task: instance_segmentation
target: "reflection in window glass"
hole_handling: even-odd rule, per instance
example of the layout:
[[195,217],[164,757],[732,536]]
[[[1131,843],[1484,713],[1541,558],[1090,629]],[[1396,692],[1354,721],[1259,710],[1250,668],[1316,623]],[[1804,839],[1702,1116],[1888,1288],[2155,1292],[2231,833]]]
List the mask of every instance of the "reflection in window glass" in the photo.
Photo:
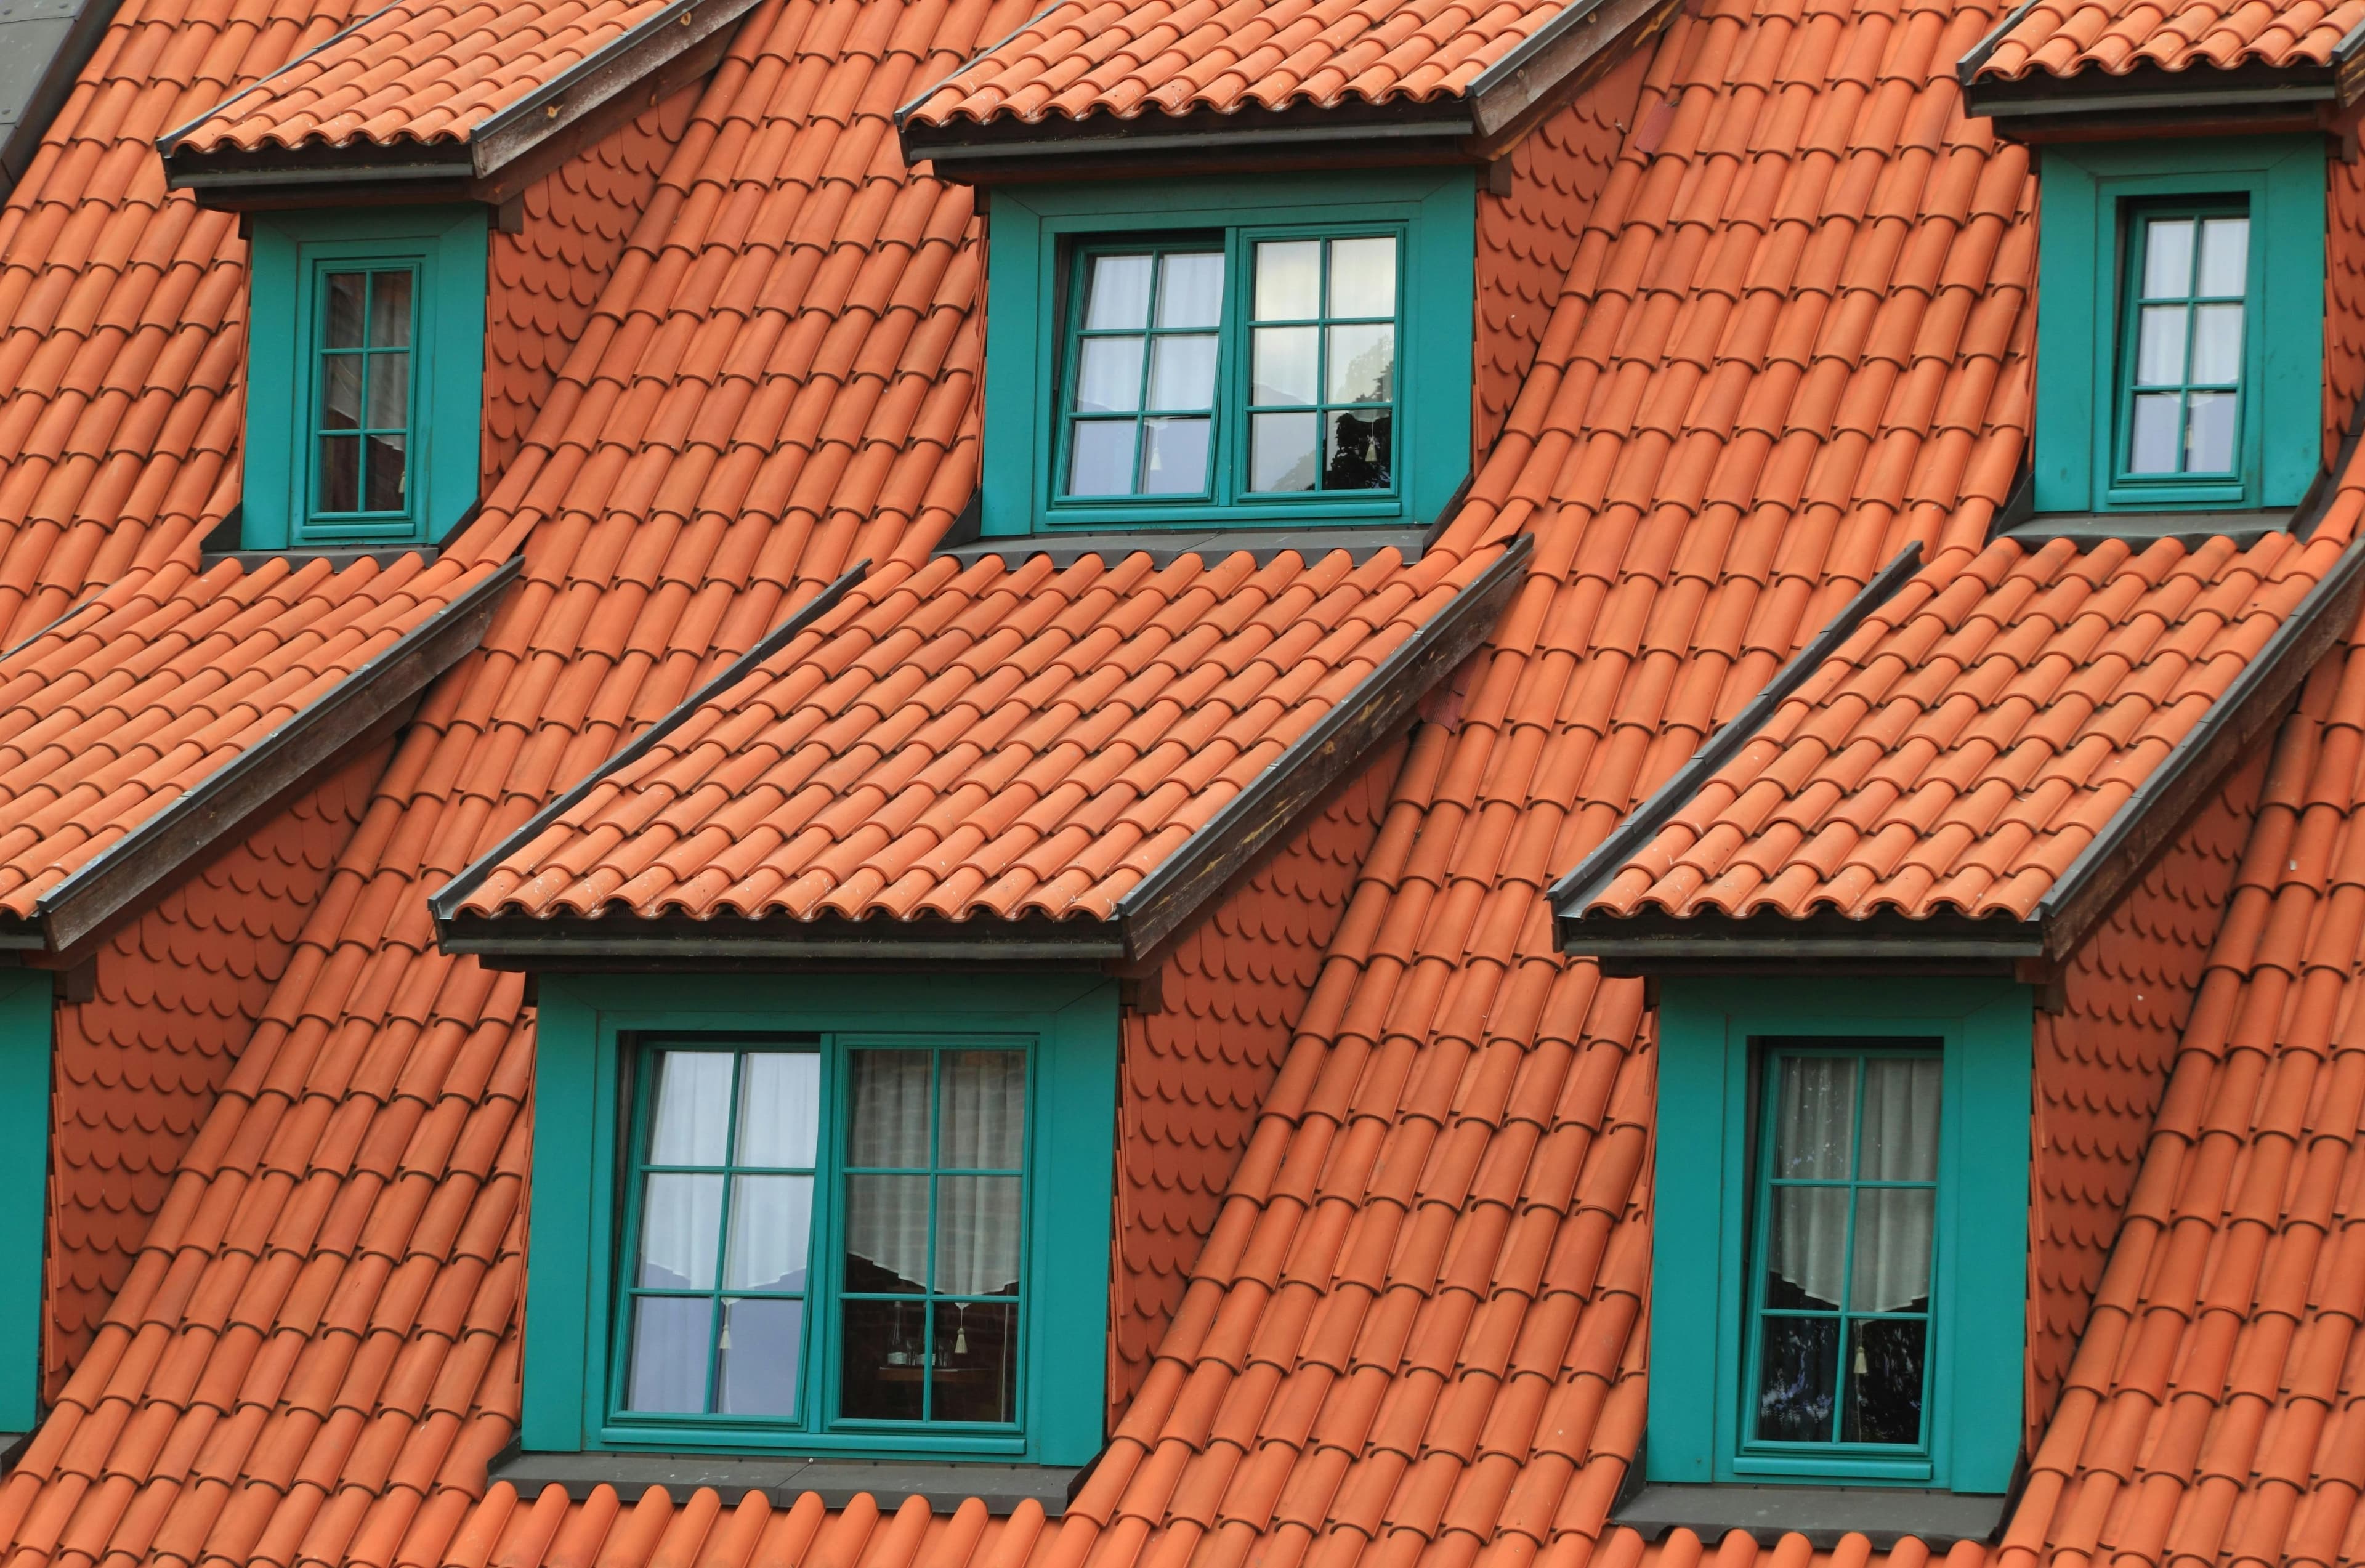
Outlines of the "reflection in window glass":
[[2249,218],[2234,204],[2199,209],[2146,209],[2131,225],[2133,295],[2128,310],[2123,460],[2128,476],[2232,476],[2237,466],[2250,257]]
[[[1251,328],[1250,489],[1258,492],[1384,490],[1394,484],[1395,375],[1397,348],[1397,241],[1392,235],[1350,239],[1266,241],[1253,246],[1255,314]],[[1306,414],[1282,412],[1301,406]]]

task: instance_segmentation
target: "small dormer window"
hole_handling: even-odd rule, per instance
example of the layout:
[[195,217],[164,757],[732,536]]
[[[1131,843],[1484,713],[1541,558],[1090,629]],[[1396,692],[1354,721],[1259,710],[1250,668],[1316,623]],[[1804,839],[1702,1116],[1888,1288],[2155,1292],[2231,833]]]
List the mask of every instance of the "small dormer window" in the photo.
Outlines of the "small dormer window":
[[1137,527],[1390,525],[1433,522],[1468,473],[1475,191],[1468,171],[1365,172],[1319,181],[1291,174],[1218,182],[1038,186],[992,192],[983,529],[987,535]]

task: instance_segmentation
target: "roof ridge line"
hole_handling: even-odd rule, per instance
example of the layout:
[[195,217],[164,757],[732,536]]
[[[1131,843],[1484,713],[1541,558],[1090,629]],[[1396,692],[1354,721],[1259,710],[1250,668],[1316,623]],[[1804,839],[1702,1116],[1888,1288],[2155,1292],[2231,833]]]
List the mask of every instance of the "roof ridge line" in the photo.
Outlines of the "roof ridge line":
[[504,858],[518,851],[585,797],[600,781],[641,756],[678,728],[704,703],[740,680],[837,603],[867,575],[872,564],[867,556],[852,565],[716,675],[692,691],[622,748],[557,795],[516,829],[495,843],[428,898],[440,943],[448,934],[447,924],[463,902]]
[[1631,810],[1614,830],[1545,891],[1556,919],[1569,919],[1576,903],[1597,897],[1628,858],[1653,837],[1693,795],[1732,759],[1779,706],[1877,610],[1922,566],[1921,542],[1911,541],[1878,572],[1746,704],[1720,727],[1649,797]]

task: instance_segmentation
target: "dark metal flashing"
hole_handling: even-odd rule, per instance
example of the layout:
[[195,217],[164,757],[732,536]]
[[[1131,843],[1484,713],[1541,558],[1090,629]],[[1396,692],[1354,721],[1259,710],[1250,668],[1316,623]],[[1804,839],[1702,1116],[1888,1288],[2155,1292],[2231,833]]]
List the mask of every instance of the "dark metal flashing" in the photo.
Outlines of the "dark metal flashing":
[[118,0],[0,0],[0,199],[4,199],[26,173],[48,129],[114,17]]
[[2004,38],[2040,4],[2043,0],[2018,0],[2002,17],[1956,63],[1957,83],[1967,87]]
[[701,705],[740,679],[835,606],[868,572],[871,562],[867,558],[856,562],[748,649],[602,764],[551,801],[513,833],[491,847],[429,898],[430,908],[443,946],[452,951],[478,950],[453,946],[451,925],[463,902],[479,887],[496,865],[532,840],[589,793],[601,779],[635,760],[687,721]]
[[8,921],[6,946],[32,947],[72,963],[86,945],[152,891],[163,888],[336,757],[376,734],[432,681],[480,643],[501,594],[521,570],[521,559],[514,556],[262,739],[99,853],[37,900],[30,921]]
[[1357,528],[1140,531],[1027,535],[977,539],[936,550],[967,566],[988,557],[998,557],[1013,570],[1036,556],[1048,556],[1055,567],[1065,568],[1092,556],[1112,565],[1138,553],[1149,555],[1153,565],[1161,568],[1188,554],[1212,561],[1240,552],[1249,553],[1261,567],[1284,553],[1296,553],[1309,562],[1343,549],[1358,566],[1385,548],[1396,549],[1407,564],[1418,559],[1429,540],[1429,529],[1414,526]]
[[1564,951],[1588,952],[1594,949],[1569,946],[1577,924],[1573,916],[1606,887],[1627,859],[1649,842],[1709,778],[1731,760],[1780,705],[1921,566],[1921,545],[1909,543],[1852,598],[1814,637],[1777,671],[1766,687],[1713,733],[1665,782],[1547,890]]
[[2109,541],[2121,541],[2138,550],[2163,539],[2173,539],[2192,549],[2212,538],[2225,537],[2245,549],[2271,533],[2290,531],[2299,510],[2287,508],[2233,512],[2097,513],[2036,513],[2001,531],[1999,536],[2010,538],[2033,551],[2057,539],[2068,539],[2083,550]]
[[2122,75],[2092,68],[2066,78],[2037,71],[2017,79],[1976,78],[2002,34],[2000,28],[1963,59],[1957,68],[1967,113],[1992,118],[2000,134],[2028,140],[2081,140],[2145,130],[2174,135],[2220,134],[2227,131],[2302,129],[2318,125],[2324,113],[2356,95],[2342,76],[2343,63],[2277,67],[2255,62],[2224,70],[2202,65],[2171,72],[2146,62]]
[[698,1490],[711,1487],[734,1506],[749,1492],[761,1493],[774,1508],[787,1508],[805,1493],[815,1493],[831,1510],[846,1507],[858,1495],[869,1495],[882,1515],[891,1514],[911,1497],[921,1497],[941,1518],[974,1496],[992,1516],[1006,1516],[1031,1500],[1050,1518],[1062,1517],[1080,1473],[1075,1467],[783,1457],[755,1459],[719,1454],[666,1454],[629,1452],[524,1453],[513,1448],[491,1465],[488,1482],[509,1481],[522,1496],[534,1496],[548,1485],[558,1484],[576,1501],[584,1501],[600,1485],[611,1486],[621,1496],[638,1498],[651,1486],[662,1487],[677,1506],[687,1505]]
[[2025,923],[2009,916],[1974,917],[1948,913],[1914,919],[1889,910],[1856,918],[1824,909],[1798,919],[1769,912],[1737,918],[1712,912],[1680,917],[1652,910],[1627,916],[1555,917],[1563,951],[1596,958],[1610,975],[1654,975],[1676,972],[1742,973],[1790,972],[1804,968],[1840,973],[1866,973],[1906,968],[1917,972],[2010,973],[2016,964],[2043,957],[2042,937]]
[[1957,1541],[1993,1541],[2001,1529],[2012,1496],[1887,1487],[1648,1484],[1612,1508],[1609,1523],[1634,1529],[1650,1541],[1679,1528],[1691,1529],[1704,1541],[1717,1541],[1734,1528],[1748,1530],[1756,1540],[1768,1543],[1790,1533],[1802,1534],[1816,1551],[1833,1550],[1844,1535],[1862,1534],[1874,1551],[1888,1551],[1910,1536],[1940,1554]]
[[[1417,702],[1482,642],[1523,576],[1533,536],[1521,534],[1485,569],[1122,899],[1112,920],[1053,919],[1037,914],[1011,919],[713,917],[480,915],[459,909],[495,864],[524,845],[630,756],[621,754],[482,857],[429,901],[444,950],[475,955],[490,967],[545,970],[618,968],[682,969],[774,967],[1092,965],[1111,969],[1138,965],[1290,826],[1381,739],[1407,722]],[[712,694],[718,679],[660,722],[669,728]]]
[[[498,204],[612,127],[616,121],[712,71],[754,0],[676,0],[510,106],[470,127],[466,141],[217,150],[200,154],[181,146],[188,131],[248,93],[268,92],[275,78],[318,52],[317,49],[157,140],[171,187],[189,190],[204,206],[263,208],[359,199],[364,190],[382,200],[423,201],[465,199]],[[354,29],[350,27],[318,47],[326,48]]]

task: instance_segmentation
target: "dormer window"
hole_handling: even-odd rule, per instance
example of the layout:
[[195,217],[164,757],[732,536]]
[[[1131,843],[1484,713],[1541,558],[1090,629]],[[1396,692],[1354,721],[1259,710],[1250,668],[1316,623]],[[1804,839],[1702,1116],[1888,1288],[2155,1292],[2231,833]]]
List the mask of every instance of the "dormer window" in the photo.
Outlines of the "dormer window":
[[1130,527],[1431,523],[1468,473],[1475,193],[1467,170],[1116,185],[1081,184],[992,193],[983,532],[989,535]]

